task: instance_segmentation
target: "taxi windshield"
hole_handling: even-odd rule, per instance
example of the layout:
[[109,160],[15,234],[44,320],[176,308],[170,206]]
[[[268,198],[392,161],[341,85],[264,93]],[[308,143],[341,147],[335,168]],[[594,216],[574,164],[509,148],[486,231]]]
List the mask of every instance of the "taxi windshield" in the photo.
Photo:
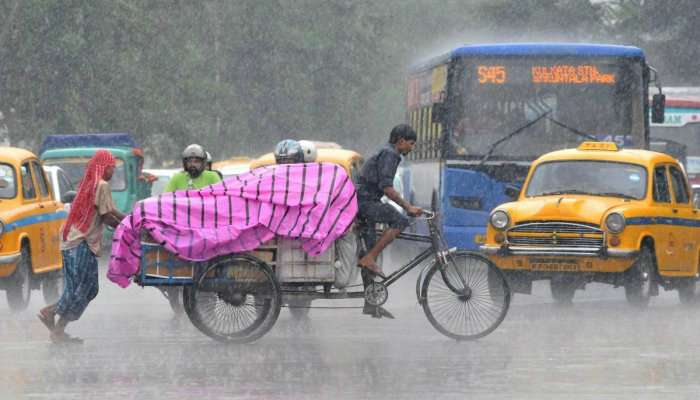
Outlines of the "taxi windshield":
[[12,166],[7,164],[0,164],[0,198],[9,199],[16,197],[17,192],[16,189],[16,178],[14,170]]
[[538,165],[533,173],[525,193],[526,197],[567,194],[579,194],[627,198],[640,200],[646,196],[647,174],[644,167],[633,164],[605,161],[572,160],[547,162]]
[[[91,157],[67,157],[63,158],[49,158],[44,160],[44,165],[52,165],[61,167],[65,172],[74,187],[78,188],[85,172],[86,166]],[[112,191],[122,191],[126,189],[125,165],[123,160],[116,158],[116,165],[113,176],[109,183]]]

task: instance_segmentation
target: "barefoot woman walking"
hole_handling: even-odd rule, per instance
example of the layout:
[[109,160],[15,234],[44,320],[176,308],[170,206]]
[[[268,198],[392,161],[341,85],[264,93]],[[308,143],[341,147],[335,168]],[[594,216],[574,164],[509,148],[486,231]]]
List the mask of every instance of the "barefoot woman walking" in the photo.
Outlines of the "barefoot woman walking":
[[[72,337],[65,333],[65,328],[68,323],[79,319],[90,301],[95,298],[98,292],[98,265],[97,258],[100,254],[104,225],[116,227],[124,216],[114,205],[108,181],[112,178],[115,166],[115,158],[107,150],[98,150],[88,163],[67,220],[61,232],[62,238],[61,247],[63,259],[64,283],[64,291],[59,301],[40,310],[38,317],[50,331],[52,342],[81,342],[79,338]],[[57,314],[59,318],[56,323],[55,319]]]

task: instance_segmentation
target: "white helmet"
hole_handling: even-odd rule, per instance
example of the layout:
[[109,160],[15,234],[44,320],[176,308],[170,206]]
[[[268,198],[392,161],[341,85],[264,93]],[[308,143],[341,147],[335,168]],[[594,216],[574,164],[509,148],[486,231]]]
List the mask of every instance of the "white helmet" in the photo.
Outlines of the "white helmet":
[[302,149],[304,162],[308,163],[311,162],[315,162],[317,158],[317,150],[315,145],[312,141],[306,140],[299,140],[298,142]]

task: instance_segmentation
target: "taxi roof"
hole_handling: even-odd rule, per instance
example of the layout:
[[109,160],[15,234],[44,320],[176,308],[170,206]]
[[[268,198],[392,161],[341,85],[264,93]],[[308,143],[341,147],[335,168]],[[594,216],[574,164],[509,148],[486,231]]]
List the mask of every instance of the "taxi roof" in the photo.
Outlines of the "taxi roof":
[[15,147],[4,146],[0,146],[0,159],[11,160],[16,162],[20,162],[29,158],[37,158],[35,154],[27,150]]
[[555,151],[545,154],[535,160],[534,164],[552,161],[573,160],[583,160],[610,161],[631,163],[645,165],[649,165],[661,162],[669,162],[678,163],[676,159],[666,154],[648,150],[638,149],[621,149],[616,151],[610,150],[580,150],[575,148]]
[[[326,162],[340,165],[347,169],[352,161],[358,159],[362,159],[362,156],[358,153],[354,151],[345,149],[325,148],[319,148],[317,151],[317,155],[316,162]],[[267,153],[260,157],[251,161],[250,166],[251,169],[257,168],[263,166],[276,164],[275,163],[274,153]]]

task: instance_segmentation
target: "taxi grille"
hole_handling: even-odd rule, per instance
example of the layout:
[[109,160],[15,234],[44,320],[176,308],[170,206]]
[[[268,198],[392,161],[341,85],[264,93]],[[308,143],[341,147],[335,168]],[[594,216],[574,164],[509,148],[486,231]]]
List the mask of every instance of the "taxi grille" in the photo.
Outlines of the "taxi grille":
[[530,222],[516,225],[506,231],[508,247],[511,252],[517,254],[564,254],[595,255],[599,253],[605,244],[605,232],[596,227],[584,224],[567,222]]

